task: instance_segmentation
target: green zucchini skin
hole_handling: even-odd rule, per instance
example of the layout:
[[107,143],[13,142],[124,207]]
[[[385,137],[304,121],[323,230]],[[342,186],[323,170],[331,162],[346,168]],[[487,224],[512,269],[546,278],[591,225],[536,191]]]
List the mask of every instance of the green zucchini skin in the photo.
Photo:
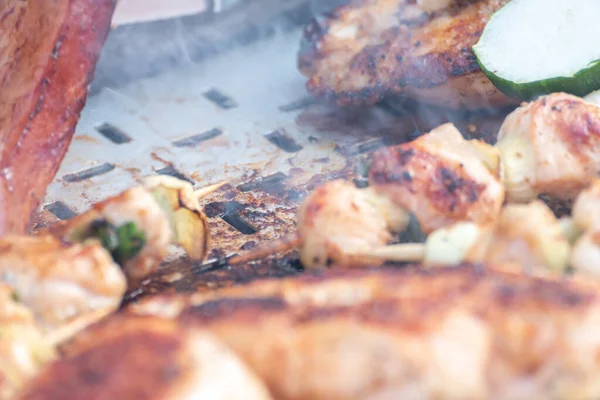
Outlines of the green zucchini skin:
[[563,92],[582,97],[596,90],[600,89],[600,60],[595,61],[588,67],[580,71],[572,77],[560,77],[537,81],[517,84],[502,78],[486,68],[482,63],[477,55],[475,46],[473,50],[477,58],[477,61],[481,69],[495,87],[508,97],[520,100],[527,101],[534,100],[541,96],[553,93]]
[[519,83],[516,83],[503,78],[486,67],[483,63],[482,58],[478,50],[484,46],[483,41],[486,35],[486,31],[493,23],[497,15],[506,7],[511,7],[512,0],[506,4],[501,8],[491,17],[483,31],[477,44],[473,46],[472,50],[476,58],[478,64],[482,71],[492,83],[495,87],[508,97],[519,100],[526,101],[534,100],[541,96],[553,93],[562,92],[582,97],[594,91],[600,89],[600,59],[591,62],[572,76],[563,76],[535,81]]

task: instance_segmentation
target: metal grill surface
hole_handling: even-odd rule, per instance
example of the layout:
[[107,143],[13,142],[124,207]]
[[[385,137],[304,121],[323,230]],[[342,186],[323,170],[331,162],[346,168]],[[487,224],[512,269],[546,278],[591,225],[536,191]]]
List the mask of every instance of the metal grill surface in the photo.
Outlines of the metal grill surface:
[[141,79],[116,87],[103,87],[90,97],[82,115],[73,142],[56,178],[49,188],[37,221],[41,225],[68,218],[86,210],[94,203],[139,183],[143,177],[155,174],[173,175],[188,180],[198,187],[225,181],[230,183],[203,201],[213,237],[210,259],[202,264],[190,263],[175,253],[159,272],[128,297],[129,301],[147,293],[212,289],[217,286],[248,281],[263,276],[279,276],[297,273],[302,269],[293,254],[236,267],[227,266],[224,258],[286,234],[294,230],[296,209],[308,192],[321,182],[340,177],[354,179],[357,184],[364,184],[360,169],[362,160],[379,147],[407,141],[443,122],[452,121],[465,133],[490,138],[495,135],[501,115],[455,113],[407,104],[387,103],[376,107],[341,109],[310,97],[303,88],[305,80],[296,69],[296,54],[300,41],[300,28],[276,33],[267,38],[197,61],[189,60],[182,65],[149,78]]

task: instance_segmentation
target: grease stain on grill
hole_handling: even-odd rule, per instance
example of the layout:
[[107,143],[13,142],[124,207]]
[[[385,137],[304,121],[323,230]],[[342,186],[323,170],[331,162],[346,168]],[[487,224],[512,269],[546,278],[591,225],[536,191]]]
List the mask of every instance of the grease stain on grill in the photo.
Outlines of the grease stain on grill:
[[104,123],[94,129],[107,139],[116,144],[123,144],[131,142],[133,139],[120,129],[113,125],[108,123]]
[[283,173],[279,172],[274,174],[249,182],[238,185],[237,189],[242,192],[248,192],[259,189],[269,192],[272,192],[275,188],[277,192],[281,188],[283,180],[287,179],[287,175]]
[[280,130],[276,130],[272,132],[264,135],[267,140],[282,150],[288,153],[295,153],[303,149],[303,147],[297,143],[294,139]]
[[47,205],[43,208],[48,211],[61,220],[68,220],[75,217],[77,214],[72,210],[64,203],[60,201],[56,201]]
[[212,89],[204,93],[204,97],[206,98],[220,107],[226,110],[238,107],[238,105],[232,98],[228,96],[216,89]]
[[196,145],[200,143],[214,138],[219,136],[223,134],[222,130],[218,128],[214,128],[210,130],[196,135],[191,136],[172,142],[173,146],[178,147],[191,147]]
[[316,103],[318,101],[313,97],[306,97],[302,98],[282,106],[278,107],[279,110],[283,112],[291,112],[295,111],[300,110]]
[[64,181],[72,183],[73,182],[77,182],[89,179],[93,177],[105,174],[115,169],[115,164],[105,163],[104,164],[81,171],[76,173],[68,174],[64,175],[63,178]]
[[173,165],[168,165],[168,166],[161,169],[156,170],[155,172],[160,175],[165,175],[189,182],[193,185],[195,182],[180,172],[175,168],[174,169]]

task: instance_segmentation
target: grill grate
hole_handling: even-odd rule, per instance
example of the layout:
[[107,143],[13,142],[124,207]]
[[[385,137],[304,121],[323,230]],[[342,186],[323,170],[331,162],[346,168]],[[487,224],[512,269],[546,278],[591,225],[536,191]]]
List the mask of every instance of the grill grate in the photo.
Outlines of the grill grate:
[[[356,109],[340,109],[310,97],[303,88],[305,80],[296,70],[296,54],[300,41],[300,30],[294,30],[196,62],[192,62],[154,77],[137,80],[116,88],[104,87],[88,100],[69,151],[54,182],[50,186],[38,221],[43,224],[70,217],[87,209],[94,203],[139,183],[144,176],[164,174],[186,179],[198,187],[225,181],[230,183],[204,200],[203,205],[208,216],[213,239],[211,260],[199,265],[175,257],[139,289],[128,297],[128,301],[147,293],[207,289],[234,281],[238,282],[261,276],[277,276],[296,273],[302,269],[294,256],[230,268],[222,259],[266,241],[288,234],[294,229],[296,209],[307,193],[320,183],[335,178],[355,178],[354,164],[379,147],[409,140],[417,133],[445,121],[459,119],[451,114],[430,110],[408,113],[388,105]],[[461,117],[460,121],[471,124],[479,117]],[[358,173],[355,182],[364,186],[366,180]],[[494,124],[486,126],[493,131]]]

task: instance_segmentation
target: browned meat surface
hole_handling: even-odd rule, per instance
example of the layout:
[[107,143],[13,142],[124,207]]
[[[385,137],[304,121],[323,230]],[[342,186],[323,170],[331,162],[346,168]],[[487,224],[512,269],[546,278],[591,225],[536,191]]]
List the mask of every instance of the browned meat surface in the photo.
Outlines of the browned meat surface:
[[243,358],[265,381],[277,399],[437,399],[441,398],[500,399],[597,398],[600,394],[600,386],[598,382],[600,345],[600,297],[594,288],[564,281],[550,281],[466,265],[453,268],[413,269],[342,270],[279,280],[261,281],[211,294],[166,299],[158,297],[132,306],[131,312],[180,316],[185,321],[208,328]]
[[370,183],[379,194],[388,196],[395,204],[413,213],[417,218],[424,233],[428,233],[457,222],[467,221],[484,224],[497,220],[504,200],[504,187],[499,178],[499,155],[491,146],[477,141],[466,141],[455,127],[449,124],[445,124],[409,143],[387,148],[374,153],[369,174]]
[[81,110],[86,100],[87,88],[109,27],[115,0],[2,0],[0,6],[0,117],[0,233],[23,233],[27,230],[31,214],[43,198],[47,186],[55,175],[69,144]]
[[271,398],[263,384],[237,357],[209,332],[194,328],[184,328],[175,321],[153,318],[126,318],[116,317],[82,334],[69,356],[48,366],[24,391],[20,399],[110,400],[118,399],[193,400],[267,400]]
[[582,190],[600,175],[600,107],[575,96],[563,93],[554,93],[524,105],[513,112],[506,118],[499,132],[497,145],[502,155],[508,201],[528,202],[542,194],[554,199],[568,203],[572,202]]
[[308,87],[314,93],[335,98],[340,104],[371,104],[391,95],[404,94],[428,103],[451,107],[481,108],[513,103],[493,86],[480,70],[471,49],[477,42],[485,25],[493,13],[504,5],[509,0],[460,0],[433,13],[427,13],[411,0],[354,0],[329,15],[327,19],[315,21],[306,28],[304,41],[299,58],[299,68],[309,78]]

